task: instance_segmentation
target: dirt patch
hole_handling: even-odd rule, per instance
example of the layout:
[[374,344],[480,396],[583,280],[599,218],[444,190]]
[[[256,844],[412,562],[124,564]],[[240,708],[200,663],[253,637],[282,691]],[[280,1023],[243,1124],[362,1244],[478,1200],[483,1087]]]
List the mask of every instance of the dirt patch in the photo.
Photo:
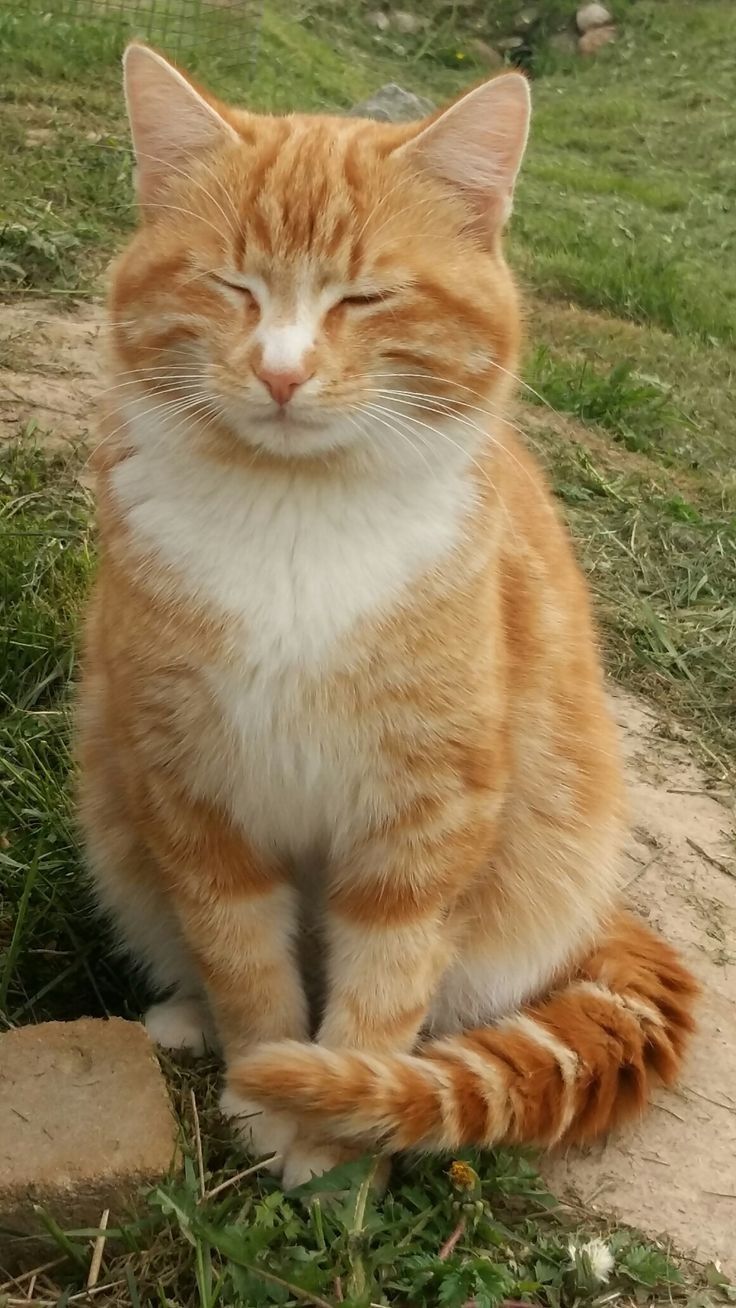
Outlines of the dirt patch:
[[[657,1094],[652,1110],[638,1127],[613,1142],[545,1164],[545,1171],[554,1190],[573,1193],[585,1208],[611,1214],[654,1235],[665,1233],[683,1251],[705,1261],[717,1258],[729,1275],[736,1276],[733,1232],[736,1227],[736,930],[736,851],[730,795],[719,793],[700,771],[684,744],[667,738],[665,725],[640,701],[617,691],[615,698],[629,770],[633,827],[625,862],[626,893],[638,910],[680,948],[703,984],[699,1032],[683,1083],[676,1091]],[[0,308],[0,435],[13,436],[30,421],[53,442],[85,439],[94,425],[95,401],[101,386],[97,371],[103,312],[98,305],[84,304],[61,316],[55,304],[27,303]],[[524,409],[524,423],[534,435],[551,418],[547,411]],[[572,435],[577,431],[588,444],[596,437],[570,420],[557,418]]]
[[94,424],[95,403],[101,387],[98,370],[98,338],[105,318],[101,305],[84,303],[61,315],[56,306],[44,301],[26,303],[0,306],[0,440],[14,437],[32,423],[39,437],[51,445],[88,438]]
[[[595,459],[599,457],[609,479],[614,482],[617,475],[625,477],[634,473],[655,484],[661,480],[661,464],[644,452],[631,450],[615,440],[602,428],[592,424],[586,425],[574,416],[556,410],[549,406],[517,401],[514,417],[527,441],[544,463],[547,438],[550,432],[562,442],[580,445]],[[683,468],[667,465],[667,484],[687,498],[697,499],[700,484],[696,473]]]
[[736,866],[733,817],[729,797],[715,792],[682,744],[663,738],[660,721],[641,701],[617,691],[615,701],[628,767],[632,822],[624,869],[626,892],[636,909],[681,950],[703,986],[698,1033],[682,1084],[673,1092],[658,1092],[648,1114],[637,1127],[613,1141],[548,1162],[543,1169],[552,1188],[560,1195],[571,1191],[586,1208],[618,1217],[654,1236],[664,1233],[681,1251],[703,1261],[718,1260],[729,1276],[736,1276],[736,1045]]

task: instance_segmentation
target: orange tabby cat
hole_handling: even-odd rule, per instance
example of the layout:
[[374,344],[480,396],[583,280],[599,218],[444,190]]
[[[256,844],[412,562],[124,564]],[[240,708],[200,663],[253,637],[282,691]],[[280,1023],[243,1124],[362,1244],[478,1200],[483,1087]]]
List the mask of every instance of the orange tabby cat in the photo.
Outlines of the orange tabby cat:
[[[220,105],[152,50],[133,45],[126,55],[126,88],[136,154],[141,226],[116,266],[111,294],[110,390],[98,468],[102,560],[90,616],[80,710],[83,830],[100,899],[158,987],[173,992],[145,1017],[152,1036],[166,1046],[221,1045],[229,1079],[223,1103],[256,1153],[275,1152],[287,1185],[333,1165],[346,1147],[453,1149],[467,1143],[575,1141],[603,1132],[643,1106],[651,1081],[675,1077],[689,1030],[695,985],[669,948],[619,908],[615,878],[623,824],[620,768],[582,579],[540,473],[503,416],[520,349],[518,299],[499,244],[527,134],[530,95],[523,76],[510,72],[478,88],[426,123],[398,126],[323,117],[261,117]],[[304,984],[324,956],[322,997],[313,1027]]]

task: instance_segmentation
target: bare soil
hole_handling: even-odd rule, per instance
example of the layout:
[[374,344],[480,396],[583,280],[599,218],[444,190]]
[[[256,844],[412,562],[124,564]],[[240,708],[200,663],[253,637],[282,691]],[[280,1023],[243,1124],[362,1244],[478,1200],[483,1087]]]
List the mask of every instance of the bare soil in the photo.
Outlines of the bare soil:
[[31,422],[38,436],[54,446],[90,438],[94,423],[95,400],[100,388],[98,339],[105,317],[99,304],[80,303],[62,315],[56,306],[44,301],[27,300],[16,304],[4,304],[0,309],[0,440],[13,437]]
[[[718,1260],[726,1273],[736,1277],[736,878],[733,797],[702,774],[684,738],[677,740],[645,703],[617,690],[613,699],[622,731],[630,784],[632,828],[623,870],[627,896],[640,913],[680,948],[703,985],[697,1037],[683,1082],[675,1091],[656,1093],[652,1109],[638,1127],[607,1144],[548,1161],[544,1168],[551,1186],[586,1208],[623,1221],[654,1235],[664,1235],[682,1252],[702,1261]],[[97,362],[103,314],[98,305],[80,304],[62,315],[54,304],[27,302],[2,308],[0,316],[0,435],[11,436],[30,422],[53,443],[92,439],[94,403],[100,389]]]
[[702,1261],[718,1261],[729,1276],[736,1275],[736,915],[736,866],[732,796],[714,791],[683,743],[666,738],[662,724],[644,702],[619,691],[613,696],[628,767],[632,827],[624,867],[626,894],[637,911],[679,948],[702,984],[698,1031],[683,1081],[675,1090],[656,1092],[652,1108],[637,1127],[614,1140],[546,1162],[544,1171],[551,1188],[562,1196],[570,1192],[585,1208],[616,1217],[654,1236],[666,1235],[677,1249]]

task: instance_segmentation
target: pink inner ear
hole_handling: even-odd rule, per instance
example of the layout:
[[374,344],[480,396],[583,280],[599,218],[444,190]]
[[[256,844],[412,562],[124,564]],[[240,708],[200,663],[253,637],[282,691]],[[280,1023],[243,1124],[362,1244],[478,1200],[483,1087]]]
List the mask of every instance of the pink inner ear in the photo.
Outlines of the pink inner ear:
[[144,204],[153,201],[172,174],[181,174],[190,159],[216,147],[228,139],[235,141],[239,139],[233,128],[184,77],[160,55],[144,46],[129,46],[124,57],[126,101],[136,157],[136,183],[140,200]]
[[459,190],[485,222],[504,222],[509,215],[514,186],[527,140],[530,115],[530,98],[528,85],[523,75],[511,73],[502,75],[471,92],[427,128],[402,150],[407,156],[412,155],[432,174]]

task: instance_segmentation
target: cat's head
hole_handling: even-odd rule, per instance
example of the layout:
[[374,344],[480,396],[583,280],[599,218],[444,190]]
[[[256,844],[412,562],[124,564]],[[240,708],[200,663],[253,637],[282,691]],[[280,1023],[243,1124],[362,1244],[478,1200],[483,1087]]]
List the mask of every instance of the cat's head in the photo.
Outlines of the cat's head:
[[397,125],[317,116],[265,117],[222,105],[151,49],[135,44],[125,54],[126,93],[136,155],[141,226],[116,266],[110,302],[119,397],[146,392],[147,406],[181,425],[194,418],[234,441],[282,458],[313,456],[369,444],[384,452],[404,442],[431,449],[435,429],[452,414],[476,430],[497,407],[518,354],[519,320],[514,285],[499,248],[528,131],[529,91],[523,75],[507,73],[475,89],[425,123]]

